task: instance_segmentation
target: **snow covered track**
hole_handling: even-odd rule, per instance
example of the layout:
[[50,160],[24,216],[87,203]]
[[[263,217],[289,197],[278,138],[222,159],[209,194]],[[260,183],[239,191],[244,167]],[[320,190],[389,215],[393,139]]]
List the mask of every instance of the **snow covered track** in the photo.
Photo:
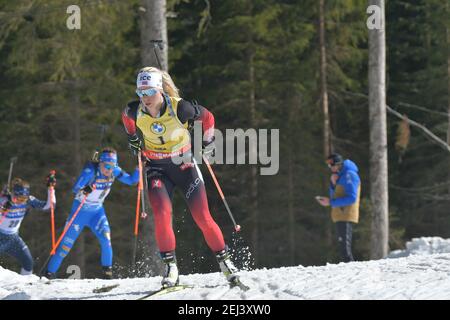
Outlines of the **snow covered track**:
[[[245,292],[237,288],[230,289],[220,273],[186,275],[181,277],[181,283],[195,286],[195,288],[183,290],[156,297],[153,299],[184,300],[255,300],[340,299],[450,299],[450,253],[426,255],[413,255],[402,258],[313,267],[290,267],[274,269],[261,269],[242,273],[241,279],[251,288]],[[159,288],[160,277],[148,278],[105,280],[90,279],[86,280],[58,280],[50,281],[33,276],[22,276],[0,267],[0,299],[26,300],[31,299],[75,299],[79,300],[90,299],[137,299],[148,292]],[[94,289],[112,285],[117,283],[121,285],[108,292],[94,293]]]

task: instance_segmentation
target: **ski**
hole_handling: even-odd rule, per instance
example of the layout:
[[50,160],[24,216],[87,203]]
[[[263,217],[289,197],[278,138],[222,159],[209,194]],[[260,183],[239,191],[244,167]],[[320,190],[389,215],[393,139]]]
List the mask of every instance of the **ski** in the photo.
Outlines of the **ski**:
[[120,286],[120,284],[115,284],[113,285],[105,286],[98,288],[93,289],[93,293],[101,293],[108,292],[115,288]]
[[153,291],[144,296],[137,299],[138,300],[145,300],[151,297],[153,297],[163,295],[169,293],[178,291],[189,288],[194,288],[194,286],[188,285],[175,285],[177,286],[173,286],[159,289],[160,290]]
[[[179,285],[175,286],[169,287],[153,291],[144,296],[137,299],[138,300],[145,300],[149,298],[162,295],[173,292],[180,291],[184,289],[191,289],[195,288],[195,286],[189,285]],[[251,288],[250,287],[241,282],[239,278],[234,278],[236,279],[232,279],[229,283],[229,288],[232,289],[236,287],[240,288],[243,291],[247,291]],[[204,287],[200,287],[198,288],[202,288]],[[210,287],[213,288],[215,287]]]
[[249,287],[240,281],[240,279],[236,277],[229,282],[230,288],[238,287],[242,290],[245,291],[247,291],[251,288]]

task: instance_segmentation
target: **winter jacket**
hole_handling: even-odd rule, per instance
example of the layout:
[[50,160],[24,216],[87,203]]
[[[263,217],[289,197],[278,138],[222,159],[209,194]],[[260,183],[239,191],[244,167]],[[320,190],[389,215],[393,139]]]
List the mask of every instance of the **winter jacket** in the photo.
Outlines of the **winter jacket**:
[[331,185],[330,188],[330,204],[332,208],[331,215],[333,222],[342,221],[358,223],[359,219],[359,209],[361,185],[359,176],[358,175],[358,168],[355,163],[350,160],[345,160],[342,168],[338,175],[338,179],[335,186]]

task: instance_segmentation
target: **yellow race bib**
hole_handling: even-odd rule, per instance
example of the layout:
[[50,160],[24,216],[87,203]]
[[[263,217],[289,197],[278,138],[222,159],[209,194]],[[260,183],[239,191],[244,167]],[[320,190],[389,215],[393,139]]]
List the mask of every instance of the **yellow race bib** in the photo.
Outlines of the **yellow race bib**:
[[178,98],[165,96],[166,105],[166,109],[163,115],[158,118],[154,118],[149,114],[143,111],[140,106],[137,113],[136,122],[137,127],[142,131],[145,147],[144,154],[151,159],[162,159],[174,156],[189,150],[191,146],[190,135],[187,129],[189,123],[182,124],[176,115],[178,104],[181,98]]

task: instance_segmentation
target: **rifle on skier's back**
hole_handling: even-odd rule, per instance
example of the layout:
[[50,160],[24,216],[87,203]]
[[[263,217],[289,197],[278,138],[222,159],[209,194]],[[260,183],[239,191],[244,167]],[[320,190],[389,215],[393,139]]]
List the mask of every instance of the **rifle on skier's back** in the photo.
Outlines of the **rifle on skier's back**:
[[7,184],[3,187],[2,192],[3,195],[8,195],[10,194],[11,186],[12,175],[14,163],[17,161],[18,157],[17,156],[10,158],[10,166],[9,171],[8,180]]

